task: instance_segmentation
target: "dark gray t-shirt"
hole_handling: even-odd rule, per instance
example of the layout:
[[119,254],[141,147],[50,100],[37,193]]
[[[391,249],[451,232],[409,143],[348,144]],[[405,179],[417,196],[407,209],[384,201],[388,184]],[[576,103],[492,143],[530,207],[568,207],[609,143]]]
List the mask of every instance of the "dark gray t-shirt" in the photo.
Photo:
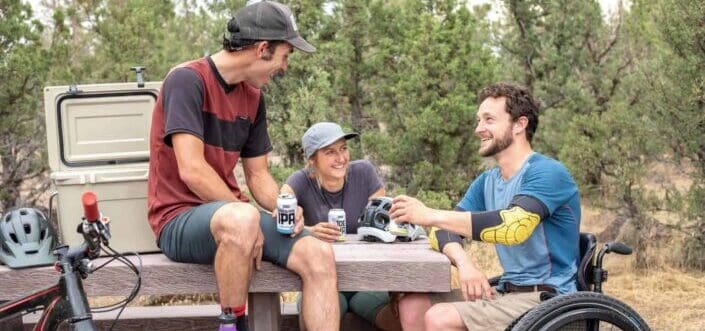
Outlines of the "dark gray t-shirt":
[[329,192],[319,186],[315,178],[310,178],[305,169],[297,170],[287,179],[286,184],[292,188],[296,196],[298,204],[304,209],[305,225],[312,226],[322,221],[327,222],[328,211],[333,208],[341,208],[345,210],[346,216],[346,233],[357,233],[357,221],[368,202],[370,196],[381,188],[383,184],[374,166],[368,160],[356,160],[349,163],[348,175],[343,188],[337,192]]

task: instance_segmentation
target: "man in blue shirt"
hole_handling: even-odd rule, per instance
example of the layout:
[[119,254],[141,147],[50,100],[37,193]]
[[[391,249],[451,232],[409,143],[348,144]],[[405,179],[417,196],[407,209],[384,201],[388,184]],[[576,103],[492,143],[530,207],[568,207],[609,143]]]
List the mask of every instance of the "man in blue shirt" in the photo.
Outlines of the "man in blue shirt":
[[[526,88],[510,84],[501,83],[487,87],[480,92],[475,133],[480,140],[479,154],[484,157],[492,157],[496,162],[496,166],[484,172],[472,182],[467,192],[454,211],[443,211],[429,208],[416,199],[406,196],[399,196],[394,199],[391,216],[395,221],[434,227],[429,236],[435,248],[443,252],[459,270],[460,290],[450,295],[407,294],[401,298],[399,305],[401,322],[405,330],[502,330],[515,319],[539,303],[541,291],[559,294],[576,292],[576,277],[579,255],[580,201],[578,189],[571,175],[561,163],[532,150],[531,142],[538,124],[539,104]],[[494,244],[504,272],[496,289],[490,286],[486,277],[475,265],[461,246],[460,236]]]

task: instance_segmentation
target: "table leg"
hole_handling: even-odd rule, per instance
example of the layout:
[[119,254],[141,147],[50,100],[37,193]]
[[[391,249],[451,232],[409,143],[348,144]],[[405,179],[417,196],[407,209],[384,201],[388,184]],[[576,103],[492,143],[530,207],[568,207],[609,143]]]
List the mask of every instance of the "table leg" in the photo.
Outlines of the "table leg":
[[280,297],[279,293],[250,293],[248,301],[248,317],[250,330],[255,331],[264,331],[268,330],[275,331],[280,331],[281,315]]

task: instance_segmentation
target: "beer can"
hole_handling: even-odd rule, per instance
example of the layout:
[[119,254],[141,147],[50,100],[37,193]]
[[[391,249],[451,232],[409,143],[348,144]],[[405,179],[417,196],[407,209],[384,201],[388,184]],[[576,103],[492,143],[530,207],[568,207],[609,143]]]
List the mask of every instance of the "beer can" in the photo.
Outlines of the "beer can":
[[290,234],[294,232],[295,224],[295,214],[297,206],[297,201],[295,196],[285,193],[283,193],[278,196],[277,203],[277,232],[284,234]]
[[337,241],[345,241],[346,227],[346,215],[344,210],[335,208],[336,209],[330,209],[328,215],[328,222],[335,224],[339,227],[340,231],[339,237],[338,237]]

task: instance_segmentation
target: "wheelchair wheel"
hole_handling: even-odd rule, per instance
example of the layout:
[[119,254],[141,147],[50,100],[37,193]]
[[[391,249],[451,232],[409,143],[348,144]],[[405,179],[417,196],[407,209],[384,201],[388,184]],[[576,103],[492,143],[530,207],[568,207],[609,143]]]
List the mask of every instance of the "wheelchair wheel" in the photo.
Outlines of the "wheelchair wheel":
[[563,331],[582,330],[588,331],[607,330],[640,331],[651,331],[644,320],[631,308],[619,300],[599,293],[589,292],[578,292],[570,294],[557,296],[541,303],[530,311],[513,326],[512,330],[531,331],[549,331],[559,330]]

